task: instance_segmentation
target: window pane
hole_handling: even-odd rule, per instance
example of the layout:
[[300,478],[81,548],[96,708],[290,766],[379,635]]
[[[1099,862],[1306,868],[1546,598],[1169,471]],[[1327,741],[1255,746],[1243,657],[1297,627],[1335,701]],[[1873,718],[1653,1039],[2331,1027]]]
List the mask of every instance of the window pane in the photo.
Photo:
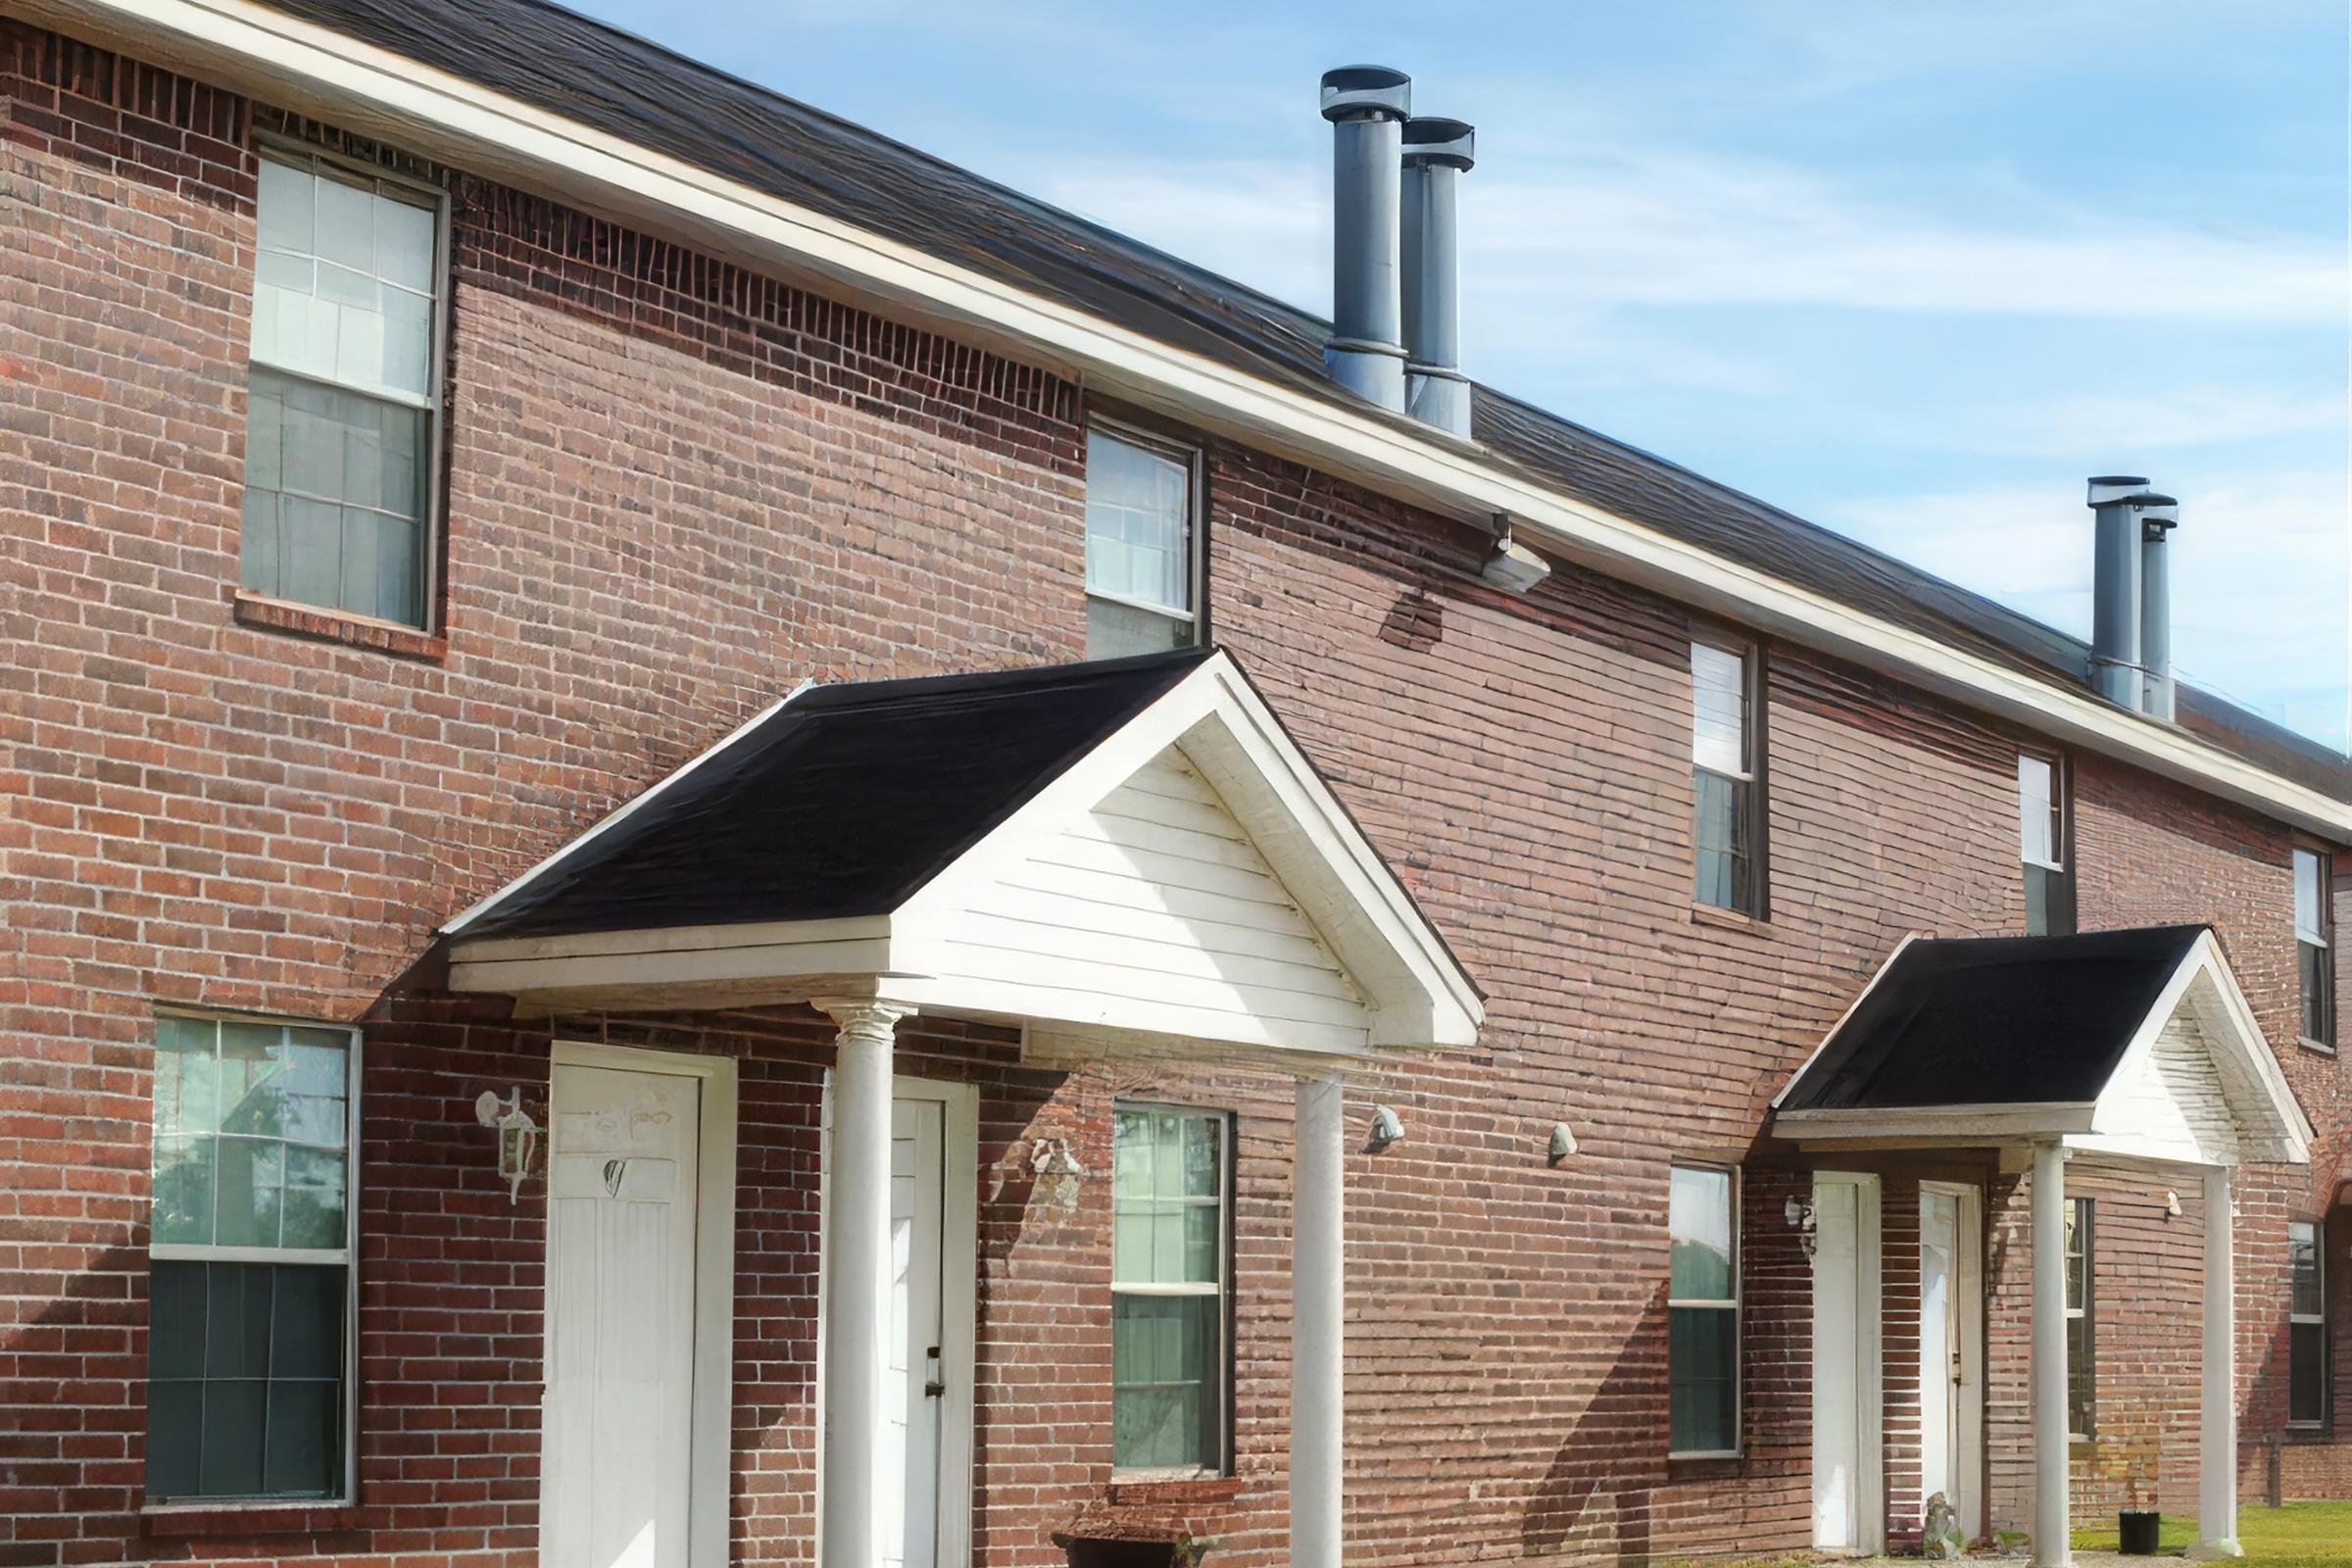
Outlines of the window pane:
[[301,1266],[158,1261],[151,1269],[147,1491],[151,1497],[318,1495],[339,1492],[342,1483],[346,1272],[341,1265]]
[[337,1463],[341,1447],[339,1385],[329,1382],[270,1383],[267,1396],[268,1423],[265,1461],[265,1488],[270,1494],[326,1494],[338,1490]]
[[1090,592],[1119,596],[1181,611],[1192,609],[1190,465],[1096,428],[1089,431],[1087,478],[1087,586]]
[[205,1374],[209,1380],[262,1379],[269,1371],[274,1271],[268,1265],[249,1264],[208,1264],[208,1317],[205,1353]]
[[1161,1298],[1119,1296],[1113,1298],[1114,1464],[1123,1468],[1209,1467],[1218,1461],[1216,1392],[1222,1385],[1217,1325],[1222,1302],[1215,1297]]
[[1222,1278],[1221,1232],[1223,1182],[1221,1117],[1175,1112],[1120,1110],[1114,1118],[1114,1188],[1113,1279],[1126,1284],[1215,1284]]
[[1734,1297],[1731,1196],[1732,1182],[1729,1172],[1677,1167],[1672,1171],[1670,1197],[1670,1298],[1679,1300],[1729,1300]]
[[313,177],[308,171],[270,158],[260,163],[257,204],[260,244],[266,248],[311,254],[314,246]]
[[205,1263],[159,1261],[151,1265],[149,1284],[150,1304],[149,1376],[164,1380],[202,1378],[205,1367],[209,1285]]
[[1725,774],[1743,774],[1749,771],[1746,733],[1744,660],[1738,654],[1704,644],[1693,644],[1690,653],[1694,692],[1693,760],[1701,767]]
[[284,1179],[285,1146],[272,1141],[225,1137],[219,1141],[214,1242],[224,1247],[274,1247],[280,1244],[279,1226]]
[[2322,1278],[2316,1226],[2307,1222],[2291,1222],[2288,1228],[2290,1274],[2290,1314],[2317,1318],[2323,1311]]
[[213,1133],[218,1127],[217,1026],[211,1021],[166,1017],[158,1019],[154,1071],[154,1130],[159,1139],[180,1134]]
[[2046,866],[2057,865],[2058,845],[2053,834],[2054,782],[2052,765],[2044,759],[2022,755],[2018,761],[2019,821],[2022,858],[2027,862]]
[[2094,1403],[2095,1376],[2090,1318],[2085,1314],[2068,1319],[2067,1331],[2068,1352],[2068,1403],[2070,1435],[2087,1437],[2094,1434]]
[[2293,874],[2297,939],[2318,944],[2326,940],[2322,882],[2323,858],[2314,852],[2298,849],[2293,852]]
[[202,1386],[203,1409],[200,1492],[207,1496],[258,1495],[263,1491],[264,1473],[263,1457],[266,1385],[260,1378],[208,1382]]
[[2324,1324],[2316,1322],[2297,1322],[2290,1325],[2289,1419],[2298,1422],[2323,1422],[2326,1418],[2326,1332]]
[[2332,953],[2329,949],[2299,942],[2297,952],[2299,979],[2299,1027],[2304,1038],[2324,1043],[2332,1043],[2331,1009],[2333,982]]
[[1677,1452],[1730,1451],[1739,1446],[1736,1428],[1737,1313],[1729,1309],[1677,1307],[1670,1310],[1670,1446]]
[[347,1273],[339,1266],[277,1266],[274,1270],[275,1308],[270,1336],[270,1370],[272,1379],[340,1379],[344,1361],[344,1315]]
[[216,1141],[213,1137],[158,1137],[154,1140],[151,1241],[156,1244],[204,1244],[212,1241]]
[[152,1381],[149,1386],[146,1465],[147,1492],[153,1497],[192,1496],[200,1493],[204,1385],[192,1381]]
[[1128,605],[1090,596],[1087,607],[1088,620],[1087,658],[1094,659],[1121,658],[1189,646],[1195,638],[1193,623]]
[[1749,909],[1750,862],[1745,831],[1748,784],[1700,769],[1694,771],[1694,896],[1700,904],[1731,909]]
[[341,1152],[290,1147],[286,1148],[286,1184],[283,1194],[283,1245],[288,1248],[338,1249],[346,1246],[345,1156]]

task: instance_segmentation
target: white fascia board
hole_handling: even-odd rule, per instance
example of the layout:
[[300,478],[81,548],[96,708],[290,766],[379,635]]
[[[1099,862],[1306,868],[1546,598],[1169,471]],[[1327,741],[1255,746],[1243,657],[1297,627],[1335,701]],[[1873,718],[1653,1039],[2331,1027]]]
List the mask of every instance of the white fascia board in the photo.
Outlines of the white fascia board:
[[2341,843],[2352,843],[2352,806],[2256,766],[2181,731],[1879,618],[1565,495],[1452,438],[1416,433],[1213,362],[355,39],[243,0],[16,0],[21,13],[80,36],[411,144],[416,151],[626,220],[641,220],[754,266],[838,284],[853,297],[969,331],[1031,362],[1446,515],[1480,520],[1504,512],[1533,543],[1572,561],[1804,644],[1896,672],[1923,687],[2061,740],[2216,794]]
[[2094,1103],[2085,1102],[1881,1108],[1841,1108],[1780,1112],[1774,1119],[1774,1135],[1790,1141],[1905,1139],[1955,1145],[1979,1145],[2028,1138],[2055,1138],[2091,1131]]
[[452,918],[439,929],[443,938],[456,937],[487,911],[531,883],[557,863],[625,820],[784,708],[813,683],[805,679],[790,692],[750,717],[708,748],[669,772],[574,838],[568,840],[530,868]]

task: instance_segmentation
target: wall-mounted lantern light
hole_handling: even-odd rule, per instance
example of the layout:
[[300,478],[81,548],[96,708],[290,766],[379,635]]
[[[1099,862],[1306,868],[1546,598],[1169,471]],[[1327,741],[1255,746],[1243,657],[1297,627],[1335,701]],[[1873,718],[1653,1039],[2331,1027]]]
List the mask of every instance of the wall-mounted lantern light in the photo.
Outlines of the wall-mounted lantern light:
[[474,1102],[478,1122],[498,1132],[498,1174],[509,1184],[511,1203],[518,1200],[519,1187],[530,1170],[540,1130],[521,1105],[518,1086],[503,1101],[491,1090],[484,1090]]
[[1384,1105],[1376,1107],[1368,1142],[1368,1150],[1377,1152],[1401,1140],[1405,1134],[1400,1118],[1392,1107]]

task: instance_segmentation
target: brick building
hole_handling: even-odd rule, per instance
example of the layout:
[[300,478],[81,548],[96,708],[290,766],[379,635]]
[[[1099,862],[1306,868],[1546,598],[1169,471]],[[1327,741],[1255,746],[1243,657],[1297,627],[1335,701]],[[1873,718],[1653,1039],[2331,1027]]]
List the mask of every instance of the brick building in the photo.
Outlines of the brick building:
[[[2227,1527],[2231,1486],[2352,1492],[2347,1099],[2333,1044],[2352,776],[2342,759],[1970,595],[1450,373],[1439,250],[1407,247],[1404,356],[870,135],[531,0],[10,0],[0,25],[0,512],[10,699],[0,713],[0,1562],[891,1563],[1638,1561],[1917,1543],[1935,1492],[1975,1537],[2140,1501]],[[1461,126],[1399,122],[1401,82],[1336,72],[1342,215],[1389,222],[1400,156],[1416,241],[1469,152]],[[2157,538],[2165,503],[2131,484],[2099,515]]]

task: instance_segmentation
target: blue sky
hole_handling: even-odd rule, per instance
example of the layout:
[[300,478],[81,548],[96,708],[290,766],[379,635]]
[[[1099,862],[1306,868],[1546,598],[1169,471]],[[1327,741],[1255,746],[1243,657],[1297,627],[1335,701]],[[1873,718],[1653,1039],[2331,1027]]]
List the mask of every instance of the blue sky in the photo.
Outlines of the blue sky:
[[2176,579],[2176,650],[2184,674],[2337,747],[2346,744],[2352,532],[2347,516],[2347,8],[2340,0],[2157,0],[1588,4],[1157,4],[583,0],[594,14],[1318,311],[1328,306],[1328,134],[1313,102],[1323,68],[1368,60],[1413,73],[1416,109],[1477,122],[1482,162],[1464,187],[1464,357],[1481,378],[1867,541],[2079,634],[2087,633],[2090,528],[2081,481],[2089,472],[2145,472],[2184,503]]

